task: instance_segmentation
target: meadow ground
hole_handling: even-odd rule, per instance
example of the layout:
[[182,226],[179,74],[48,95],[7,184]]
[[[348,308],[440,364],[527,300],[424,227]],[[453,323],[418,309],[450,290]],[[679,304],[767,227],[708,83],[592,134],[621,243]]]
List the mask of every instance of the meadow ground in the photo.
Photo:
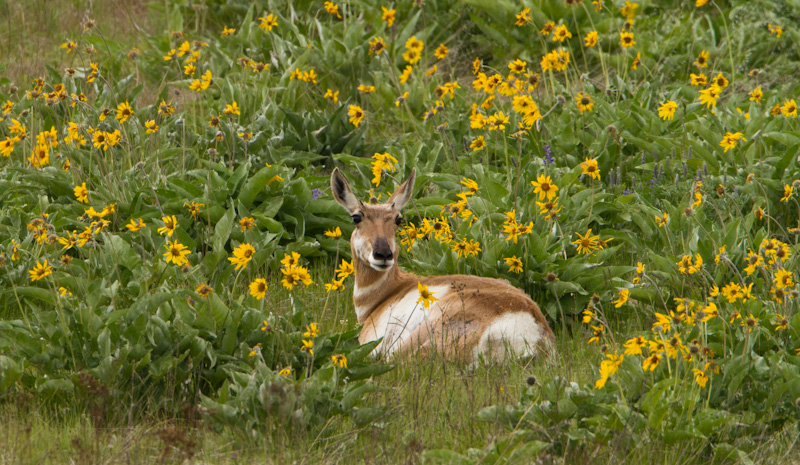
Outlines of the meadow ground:
[[[401,2],[349,1],[0,1],[0,381],[0,463],[589,463],[796,463],[800,461],[800,319],[797,278],[800,225],[800,128],[797,121],[800,66],[800,4],[797,0],[545,1],[430,0]],[[353,270],[347,239],[355,226],[329,193],[332,168],[342,169],[361,198],[382,201],[416,168],[415,196],[399,226],[400,264],[417,274],[465,273],[507,279],[538,301],[558,339],[551,360],[513,360],[471,367],[438,357],[383,360],[368,356],[374,344],[361,346],[352,302]]]

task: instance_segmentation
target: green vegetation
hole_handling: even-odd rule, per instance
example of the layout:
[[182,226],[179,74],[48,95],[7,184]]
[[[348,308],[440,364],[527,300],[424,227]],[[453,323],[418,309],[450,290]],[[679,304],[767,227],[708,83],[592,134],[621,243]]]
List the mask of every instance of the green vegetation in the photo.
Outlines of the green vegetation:
[[[132,6],[116,2],[74,2],[49,9],[2,1],[0,114],[0,419],[9,431],[0,436],[3,463],[273,462],[584,463],[591,459],[630,463],[795,463],[800,409],[800,318],[797,279],[800,226],[800,131],[797,120],[800,8],[798,0],[686,1],[440,1],[373,3],[206,1],[164,1]],[[360,345],[353,307],[348,217],[329,194],[329,174],[339,166],[362,197],[383,200],[416,167],[415,197],[400,228],[401,265],[420,274],[462,273],[505,278],[538,301],[558,337],[553,358],[469,367],[440,358],[376,360]]]

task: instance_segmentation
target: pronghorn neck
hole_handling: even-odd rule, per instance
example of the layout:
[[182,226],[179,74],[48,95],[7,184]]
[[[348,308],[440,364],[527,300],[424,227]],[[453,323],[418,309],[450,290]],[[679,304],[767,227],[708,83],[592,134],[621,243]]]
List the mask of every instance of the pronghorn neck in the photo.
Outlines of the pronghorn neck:
[[376,271],[366,262],[354,255],[355,286],[353,292],[354,305],[359,323],[363,323],[373,310],[388,299],[397,294],[411,283],[415,283],[417,279],[415,275],[400,270],[396,260],[393,266],[386,271]]

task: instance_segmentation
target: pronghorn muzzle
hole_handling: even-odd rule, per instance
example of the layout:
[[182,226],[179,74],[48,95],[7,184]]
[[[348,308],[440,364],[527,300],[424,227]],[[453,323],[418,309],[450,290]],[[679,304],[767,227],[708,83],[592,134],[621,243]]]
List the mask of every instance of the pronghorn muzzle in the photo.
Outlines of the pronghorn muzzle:
[[374,241],[373,247],[373,256],[375,260],[385,262],[393,260],[393,253],[390,245],[388,241],[384,238],[379,238]]

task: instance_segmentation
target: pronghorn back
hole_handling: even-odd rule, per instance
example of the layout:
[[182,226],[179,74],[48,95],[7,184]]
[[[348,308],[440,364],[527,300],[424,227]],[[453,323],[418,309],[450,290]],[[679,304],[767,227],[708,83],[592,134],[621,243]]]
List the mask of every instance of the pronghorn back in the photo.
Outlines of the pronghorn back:
[[[408,353],[427,354],[433,352],[444,353],[447,357],[475,361],[482,354],[496,359],[504,357],[508,348],[520,356],[535,356],[539,351],[550,352],[554,336],[539,308],[525,293],[504,280],[464,275],[453,275],[421,277],[400,270],[396,260],[398,249],[394,234],[401,221],[401,210],[410,199],[415,177],[415,170],[410,176],[384,204],[365,204],[356,199],[343,175],[336,168],[330,178],[334,198],[349,211],[356,226],[350,241],[355,271],[354,303],[359,323],[364,324],[359,339],[363,343],[383,338],[376,351],[383,354]],[[426,286],[435,299],[427,310],[420,302],[419,284]]]

